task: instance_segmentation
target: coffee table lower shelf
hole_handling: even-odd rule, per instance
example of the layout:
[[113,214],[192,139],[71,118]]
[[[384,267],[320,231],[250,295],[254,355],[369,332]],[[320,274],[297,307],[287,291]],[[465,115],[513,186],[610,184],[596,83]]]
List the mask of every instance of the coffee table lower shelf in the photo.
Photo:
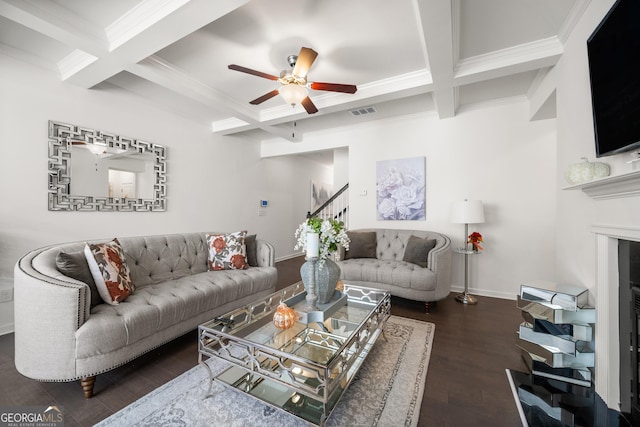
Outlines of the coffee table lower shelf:
[[[249,370],[235,366],[232,366],[210,380],[216,380],[233,389],[258,399],[276,408],[296,416],[314,425],[322,426],[326,421],[355,376],[371,348],[379,335],[375,335],[352,366],[344,379],[329,398],[326,404],[321,401],[305,395],[295,387],[279,382],[261,377]],[[311,378],[306,381],[313,386],[313,382]]]

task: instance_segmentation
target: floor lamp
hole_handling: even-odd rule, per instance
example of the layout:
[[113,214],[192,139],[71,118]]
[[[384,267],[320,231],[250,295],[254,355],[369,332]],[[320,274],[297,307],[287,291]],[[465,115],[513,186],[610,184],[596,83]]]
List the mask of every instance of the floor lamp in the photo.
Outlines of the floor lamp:
[[466,200],[453,203],[452,208],[452,222],[465,224],[464,247],[453,251],[464,255],[464,292],[456,297],[457,301],[466,304],[477,304],[477,299],[468,293],[468,256],[474,254],[473,250],[469,249],[468,238],[469,234],[468,225],[473,224],[484,223],[484,215],[482,202],[479,200]]

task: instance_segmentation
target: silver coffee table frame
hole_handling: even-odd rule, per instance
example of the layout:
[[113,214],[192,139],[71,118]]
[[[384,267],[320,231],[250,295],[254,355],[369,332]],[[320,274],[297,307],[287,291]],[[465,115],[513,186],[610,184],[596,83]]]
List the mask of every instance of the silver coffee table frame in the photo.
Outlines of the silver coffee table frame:
[[[215,380],[301,418],[311,424],[322,427],[355,376],[371,348],[381,333],[390,315],[391,301],[389,292],[345,284],[342,292],[337,291],[332,303],[318,306],[320,312],[305,312],[304,286],[299,282],[258,301],[239,308],[199,326],[199,361],[207,370],[211,383],[206,395],[211,395],[211,385]],[[284,331],[277,330],[272,322],[273,315],[281,300],[293,307],[308,324],[299,322],[291,329]],[[230,363],[230,367],[218,375],[214,375],[205,359],[212,356]]]

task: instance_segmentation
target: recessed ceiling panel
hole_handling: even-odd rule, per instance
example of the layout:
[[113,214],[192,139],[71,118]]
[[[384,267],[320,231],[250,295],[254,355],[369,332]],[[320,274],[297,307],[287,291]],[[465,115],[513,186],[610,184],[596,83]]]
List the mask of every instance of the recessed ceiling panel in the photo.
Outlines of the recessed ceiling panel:
[[69,47],[46,36],[0,16],[0,43],[28,54],[37,56],[46,62],[50,63],[52,67],[62,58],[73,51]]
[[[297,54],[302,46],[313,48],[319,54],[308,75],[310,81],[332,82],[358,85],[426,68],[415,13],[411,2],[391,2],[384,0],[336,0],[284,2],[280,0],[252,1],[159,52],[159,56],[191,74],[209,86],[218,88],[247,103],[251,100],[277,87],[278,83],[226,69],[228,65],[233,63],[278,76],[282,70],[288,69],[287,56]],[[261,108],[278,105],[279,97],[264,103]]]
[[360,115],[354,115],[348,110],[339,111],[322,115],[317,117],[308,117],[301,119],[295,121],[295,129],[292,123],[282,124],[291,130],[301,134],[361,124],[371,121],[381,120],[415,114],[433,112],[434,108],[433,96],[429,93],[412,96],[400,99],[383,102],[378,102],[366,105],[366,107],[373,107],[375,113]]
[[206,126],[211,126],[211,121],[221,120],[227,117],[227,115],[222,114],[211,108],[190,98],[182,96],[175,92],[126,72],[122,72],[106,81],[109,84],[102,84],[95,89],[107,90],[111,90],[111,86],[115,86],[134,94],[150,102],[158,108],[168,110],[188,119]]
[[531,71],[475,83],[462,86],[459,88],[458,97],[460,105],[465,105],[488,101],[496,99],[509,98],[519,96],[524,96],[528,91],[537,73],[536,71]]
[[460,0],[460,58],[467,58],[546,38],[557,35],[577,0]]
[[51,3],[55,4],[67,11],[82,18],[88,22],[97,25],[103,29],[114,22],[121,16],[142,2],[142,0],[110,0],[106,1],[84,0],[52,0]]

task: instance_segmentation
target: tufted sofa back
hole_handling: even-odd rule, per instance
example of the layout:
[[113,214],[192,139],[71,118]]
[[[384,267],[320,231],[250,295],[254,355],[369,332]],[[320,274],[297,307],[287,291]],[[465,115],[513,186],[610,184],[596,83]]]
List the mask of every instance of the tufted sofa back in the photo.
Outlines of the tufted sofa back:
[[184,234],[162,235],[138,237],[118,238],[126,255],[126,260],[131,272],[132,279],[138,288],[180,278],[207,271],[207,264],[208,254],[205,233],[188,233]]
[[403,260],[406,245],[411,235],[421,238],[435,239],[437,243],[434,250],[445,244],[445,239],[441,234],[425,231],[409,230],[387,229],[376,229],[377,237],[377,244],[376,255],[379,260],[392,260],[399,261]]
[[[351,232],[366,232],[375,231],[377,237],[376,254],[376,258],[380,260],[387,260],[402,261],[404,256],[404,252],[409,239],[413,235],[417,237],[436,240],[436,245],[430,253],[428,257],[428,268],[433,269],[434,267],[433,262],[435,254],[441,249],[449,245],[451,241],[444,235],[436,232],[416,230],[390,229],[373,228],[371,229],[360,229],[348,230]],[[340,248],[340,258],[344,260],[344,249]]]
[[[123,248],[133,281],[138,288],[207,271],[208,252],[205,232],[133,237],[117,237]],[[33,267],[43,274],[55,277],[62,276],[55,264],[56,255],[61,251],[69,253],[82,252],[86,242],[73,242],[50,246],[41,250],[42,253],[33,259]],[[258,254],[258,262],[260,266],[270,266],[274,260],[263,259],[263,255]],[[91,240],[94,243],[110,241],[111,239]],[[219,234],[214,231],[210,234]]]

